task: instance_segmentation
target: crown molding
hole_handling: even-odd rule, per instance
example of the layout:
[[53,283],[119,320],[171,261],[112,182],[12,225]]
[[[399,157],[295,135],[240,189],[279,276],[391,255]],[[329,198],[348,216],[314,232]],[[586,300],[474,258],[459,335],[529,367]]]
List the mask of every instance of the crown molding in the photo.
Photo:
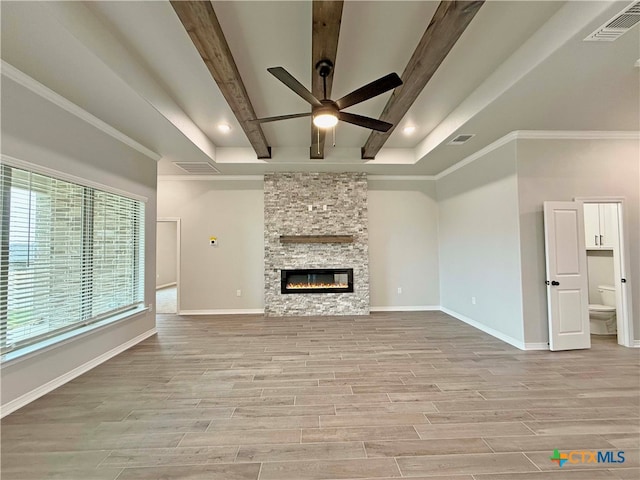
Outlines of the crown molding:
[[26,74],[4,60],[0,60],[1,64],[1,75],[15,82],[39,96],[77,117],[101,131],[157,162],[161,159],[161,156],[100,119]]
[[554,139],[573,140],[602,140],[606,139],[619,140],[627,140],[640,139],[640,132],[636,131],[547,131],[525,130],[514,131],[517,139],[541,139],[550,140]]
[[367,179],[377,181],[375,180],[396,181],[432,181],[436,180],[436,176],[430,175],[367,175]]
[[474,153],[464,158],[464,159],[436,175],[434,179],[439,180],[512,141],[519,140],[627,140],[640,140],[640,132],[634,131],[550,131],[520,130],[518,131],[513,131]]
[[158,181],[264,181],[264,176],[262,175],[157,175]]

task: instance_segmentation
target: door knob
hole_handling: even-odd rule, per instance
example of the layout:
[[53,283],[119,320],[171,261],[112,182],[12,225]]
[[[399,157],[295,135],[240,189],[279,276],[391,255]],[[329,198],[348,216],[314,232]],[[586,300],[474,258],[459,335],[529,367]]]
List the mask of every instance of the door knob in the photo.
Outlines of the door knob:
[[560,283],[556,281],[552,281],[551,284],[553,286],[559,286],[560,284]]

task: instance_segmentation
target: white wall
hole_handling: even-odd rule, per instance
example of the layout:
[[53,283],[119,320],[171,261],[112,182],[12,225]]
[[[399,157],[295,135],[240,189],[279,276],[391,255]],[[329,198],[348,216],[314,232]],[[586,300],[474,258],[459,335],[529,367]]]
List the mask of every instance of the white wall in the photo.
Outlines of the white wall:
[[[181,311],[199,313],[227,311],[261,311],[264,307],[263,181],[231,181],[163,180],[161,176],[158,185],[158,217],[181,217]],[[435,181],[369,180],[368,211],[370,233],[369,244],[371,295],[371,307],[400,308],[439,305],[439,289],[437,231],[437,209],[435,197]],[[209,247],[208,242],[210,236],[218,236],[220,247]],[[242,297],[235,296],[238,289],[242,289]],[[397,294],[397,287],[402,287],[402,294]]]
[[[520,233],[518,219],[518,199],[516,169],[515,142],[510,142],[446,176],[437,181],[437,193],[439,212],[439,233],[441,305],[456,316],[461,317],[505,340],[522,347],[524,340],[523,328],[520,262]],[[476,298],[476,304],[472,304],[472,297]]]
[[[177,181],[160,179],[158,183],[158,217],[177,217],[181,219],[180,285],[180,308],[182,313],[208,313],[262,311],[264,303],[264,234],[263,180],[227,181],[222,180],[204,181],[199,180]],[[218,247],[211,247],[209,243],[210,236],[218,237]],[[241,290],[241,296],[237,297],[237,290]]]
[[[77,118],[3,77],[2,92],[2,153],[25,161],[148,198],[146,206],[145,234],[145,304],[154,303],[155,285],[156,163]],[[44,393],[61,379],[69,379],[86,367],[141,338],[154,332],[155,324],[155,313],[145,313],[105,327],[21,359],[3,363],[1,372],[2,388],[2,405],[6,408],[10,401],[13,406],[35,399],[35,395]]]
[[547,304],[546,295],[542,204],[546,200],[570,201],[577,197],[625,197],[625,225],[630,253],[631,270],[627,276],[627,287],[631,293],[635,339],[640,339],[640,200],[638,182],[640,175],[640,152],[638,140],[523,140],[517,140],[518,184],[520,211],[523,303],[525,324],[525,338],[527,342],[544,343],[548,341]]
[[[405,309],[413,307],[437,307],[440,303],[439,280],[437,207],[435,181],[415,180],[378,180],[374,177],[368,181],[369,259],[371,309]],[[397,294],[399,286],[403,293]]]
[[157,221],[156,267],[156,288],[160,287],[172,285],[177,282],[177,222],[173,221]]

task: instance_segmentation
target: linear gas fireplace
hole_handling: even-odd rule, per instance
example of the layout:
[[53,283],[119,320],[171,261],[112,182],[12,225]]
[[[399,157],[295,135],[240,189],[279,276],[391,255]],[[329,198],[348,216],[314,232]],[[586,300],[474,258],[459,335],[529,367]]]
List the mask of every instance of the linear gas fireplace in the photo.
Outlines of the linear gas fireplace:
[[286,294],[309,293],[344,293],[353,292],[353,269],[297,269],[293,270],[281,270],[281,293]]

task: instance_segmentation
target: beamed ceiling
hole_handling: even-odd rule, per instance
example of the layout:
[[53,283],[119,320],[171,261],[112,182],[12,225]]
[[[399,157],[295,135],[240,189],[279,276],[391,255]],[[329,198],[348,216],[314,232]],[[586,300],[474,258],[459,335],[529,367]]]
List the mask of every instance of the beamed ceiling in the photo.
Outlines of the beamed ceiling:
[[[631,2],[599,1],[343,1],[276,1],[2,2],[2,60],[161,156],[159,174],[186,174],[172,162],[209,162],[223,174],[256,174],[272,171],[356,171],[392,175],[435,175],[514,130],[567,131],[639,131],[639,88],[640,30],[637,25],[614,42],[586,42],[582,39],[628,6]],[[317,131],[309,116],[266,123],[254,122],[258,118],[310,112],[312,106],[267,71],[271,67],[282,66],[317,98],[323,98],[323,82],[313,66],[325,58],[336,66],[327,79],[327,98],[337,99],[393,71],[404,81],[401,86],[344,110],[349,113],[380,119],[394,125],[386,134],[340,121],[334,131]],[[447,145],[458,133],[475,135],[461,146]],[[220,123],[232,127],[227,134],[217,129]],[[406,126],[415,127],[412,134],[405,133]]]

